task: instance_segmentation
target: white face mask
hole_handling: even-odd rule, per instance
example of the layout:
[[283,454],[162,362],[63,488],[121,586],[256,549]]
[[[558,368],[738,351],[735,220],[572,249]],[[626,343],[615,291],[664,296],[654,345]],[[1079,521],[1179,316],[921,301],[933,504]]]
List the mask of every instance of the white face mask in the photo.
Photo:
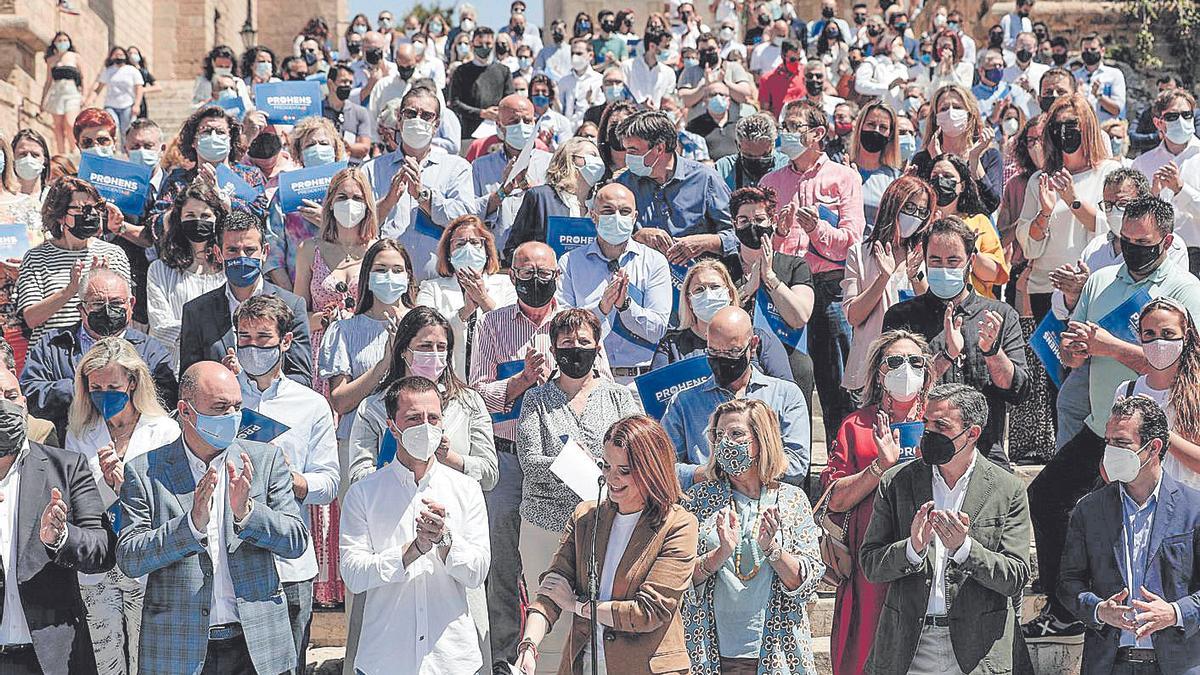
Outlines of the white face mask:
[[1019,121],[1015,118],[1007,118],[1002,123],[1002,129],[1005,136],[1012,136],[1016,134],[1019,129]]
[[1145,356],[1150,365],[1156,370],[1165,370],[1178,361],[1182,354],[1184,343],[1183,339],[1172,340],[1160,339],[1142,343],[1142,348]]
[[730,305],[730,296],[727,288],[711,288],[690,295],[693,312],[698,320],[709,324],[717,312],[721,309]]
[[902,402],[907,402],[912,400],[919,394],[923,387],[925,379],[925,371],[915,368],[906,362],[900,367],[890,371],[884,376],[884,388],[893,399]]
[[334,203],[332,210],[335,219],[340,226],[347,229],[356,227],[362,220],[366,212],[366,206],[363,201],[355,199],[347,199]]
[[427,147],[431,142],[434,132],[432,124],[418,118],[403,120],[401,130],[401,139],[405,145],[418,150]]
[[1107,212],[1106,217],[1110,232],[1120,232],[1123,222],[1125,210],[1120,208],[1113,208],[1111,211]]
[[41,176],[45,166],[44,159],[31,155],[27,155],[17,159],[14,163],[15,172],[20,179],[28,181],[33,180]]
[[897,219],[897,223],[899,227],[901,237],[906,239],[915,234],[924,222],[924,220],[910,214],[900,213]]
[[937,114],[937,120],[939,129],[948,136],[953,137],[961,136],[966,130],[969,118],[969,114],[966,110],[957,108],[950,108]]
[[427,422],[409,427],[401,432],[399,442],[404,451],[420,463],[426,461],[433,456],[441,441],[443,434],[441,428]]
[[466,244],[456,249],[451,253],[450,260],[452,266],[456,271],[465,268],[480,272],[485,268],[487,261],[487,254],[482,246],[474,244]]
[[1110,481],[1128,483],[1136,479],[1145,463],[1140,460],[1138,453],[1146,447],[1144,445],[1136,451],[1126,448],[1109,444],[1105,448],[1102,463],[1105,473]]

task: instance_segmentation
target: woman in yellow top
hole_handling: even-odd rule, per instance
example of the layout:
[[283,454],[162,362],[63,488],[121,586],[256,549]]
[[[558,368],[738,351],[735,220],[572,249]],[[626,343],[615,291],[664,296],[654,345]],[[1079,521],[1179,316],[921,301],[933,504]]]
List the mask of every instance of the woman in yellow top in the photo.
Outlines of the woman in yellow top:
[[996,287],[1001,287],[1008,282],[1010,268],[997,232],[988,217],[986,208],[982,202],[976,181],[972,179],[966,163],[956,155],[943,154],[933,159],[927,175],[920,175],[933,185],[936,198],[936,212],[934,220],[952,215],[960,217],[978,235],[977,246],[978,254],[972,267],[971,281],[976,293],[986,298],[997,299]]

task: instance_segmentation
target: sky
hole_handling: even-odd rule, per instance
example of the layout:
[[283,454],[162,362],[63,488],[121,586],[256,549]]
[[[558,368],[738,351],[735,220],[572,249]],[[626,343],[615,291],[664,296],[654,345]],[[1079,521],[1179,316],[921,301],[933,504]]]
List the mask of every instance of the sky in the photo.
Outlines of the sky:
[[[392,12],[398,25],[404,19],[408,9],[414,5],[413,0],[349,0],[350,15],[343,18],[347,20],[360,12],[368,16],[373,26],[380,11],[386,9]],[[476,7],[480,24],[498,28],[508,22],[509,0],[468,0]],[[532,24],[541,26],[543,10],[541,0],[527,0],[527,21]],[[462,4],[453,0],[441,0],[440,5],[445,6]],[[457,15],[450,19],[452,23],[457,23]]]

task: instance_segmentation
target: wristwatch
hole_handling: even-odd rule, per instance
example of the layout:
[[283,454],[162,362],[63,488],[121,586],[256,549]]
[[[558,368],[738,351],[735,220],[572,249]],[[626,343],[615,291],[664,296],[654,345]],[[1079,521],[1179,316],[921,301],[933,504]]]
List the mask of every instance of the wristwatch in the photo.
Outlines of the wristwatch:
[[766,560],[770,563],[774,563],[778,562],[781,558],[783,553],[782,546],[778,544],[776,544],[768,555]]
[[418,201],[426,201],[431,199],[431,190],[428,188],[422,188],[418,194]]
[[438,547],[450,548],[452,545],[452,535],[449,529],[444,529],[441,537],[433,542]]
[[1074,211],[1080,209],[1082,205],[1081,201],[1079,199],[1075,199],[1070,205],[1070,209]]

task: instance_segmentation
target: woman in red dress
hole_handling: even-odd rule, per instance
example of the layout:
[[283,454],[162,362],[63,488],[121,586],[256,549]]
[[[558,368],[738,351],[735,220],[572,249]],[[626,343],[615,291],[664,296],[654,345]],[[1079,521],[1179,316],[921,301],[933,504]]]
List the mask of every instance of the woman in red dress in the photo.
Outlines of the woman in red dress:
[[912,458],[919,432],[915,426],[905,430],[905,448],[901,447],[901,429],[891,426],[922,421],[926,395],[935,382],[928,345],[922,336],[903,330],[885,332],[870,345],[868,356],[868,377],[862,392],[863,407],[843,420],[829,454],[828,465],[821,476],[823,487],[835,484],[829,499],[830,512],[849,513],[846,520],[847,542],[854,561],[851,576],[837,588],[831,641],[833,675],[856,675],[863,672],[887,590],[886,585],[868,583],[856,561],[872,513],[874,496],[883,473],[897,464]]

